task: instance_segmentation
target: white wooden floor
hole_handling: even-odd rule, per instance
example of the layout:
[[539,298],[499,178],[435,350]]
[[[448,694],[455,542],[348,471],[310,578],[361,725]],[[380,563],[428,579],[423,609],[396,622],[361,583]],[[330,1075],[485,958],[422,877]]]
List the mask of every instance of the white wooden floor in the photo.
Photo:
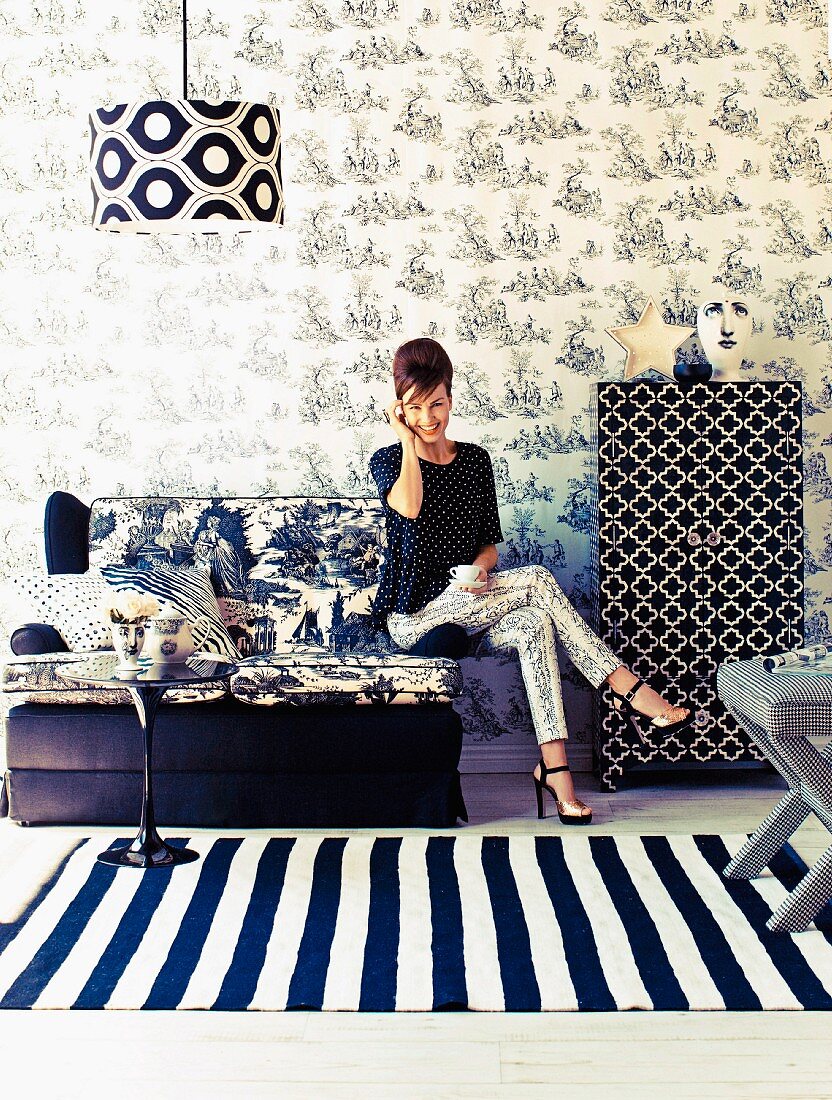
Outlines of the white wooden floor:
[[[655,1098],[823,1098],[832,1098],[832,1015],[819,1013],[415,1014],[152,1012],[49,1012],[0,1013],[0,1079],[4,1096],[24,1097],[209,1098],[267,1097],[401,1100],[415,1098],[597,1098],[620,1100]],[[592,833],[704,833],[752,831],[778,797],[780,783],[774,776],[727,780],[716,786],[658,785],[599,795],[590,776],[578,776],[579,793],[595,810]],[[533,813],[534,793],[528,775],[463,775],[471,822],[466,828],[480,832],[534,833],[561,829],[555,818],[539,825]],[[105,830],[21,829],[0,821],[0,876],[13,873],[18,894],[26,867],[44,861],[66,837]],[[807,861],[815,859],[830,841],[824,829],[812,821],[795,834],[795,847]]]

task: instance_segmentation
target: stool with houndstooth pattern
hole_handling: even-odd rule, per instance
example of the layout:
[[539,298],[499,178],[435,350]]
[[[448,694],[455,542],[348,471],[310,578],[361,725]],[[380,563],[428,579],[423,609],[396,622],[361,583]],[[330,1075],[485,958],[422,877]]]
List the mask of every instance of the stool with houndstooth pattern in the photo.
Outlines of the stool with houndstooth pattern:
[[[721,665],[717,677],[718,693],[725,706],[788,783],[788,791],[723,871],[725,877],[746,879],[756,877],[811,812],[815,814],[832,833],[832,739],[820,750],[810,741],[811,737],[828,737],[832,731],[832,675],[818,675],[808,671],[790,673],[767,672],[760,658]],[[829,847],[774,913],[766,925],[772,931],[796,932],[805,930],[832,895],[832,846]]]

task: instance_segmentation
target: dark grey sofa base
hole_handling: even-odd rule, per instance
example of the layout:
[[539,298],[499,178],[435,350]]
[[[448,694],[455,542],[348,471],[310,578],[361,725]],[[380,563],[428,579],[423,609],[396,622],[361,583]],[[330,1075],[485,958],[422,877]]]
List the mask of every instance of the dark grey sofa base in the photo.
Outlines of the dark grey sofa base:
[[[463,738],[460,718],[449,704],[418,706],[369,706],[259,707],[227,701],[214,703],[161,706],[157,716],[153,758],[155,814],[160,825],[216,827],[447,827],[466,817],[457,768]],[[138,721],[132,707],[23,704],[11,708],[5,721],[7,772],[5,780],[9,816],[16,822],[138,825],[141,800],[142,744]]]
[[[157,822],[162,826],[235,828],[447,827],[456,824],[461,798],[458,775],[409,773],[380,777],[374,773],[324,777],[319,775],[191,772],[160,772],[154,775],[154,798]],[[10,818],[21,824],[70,824],[123,825],[128,833],[136,831],[141,807],[142,774],[115,772],[49,772],[23,769],[7,775]]]

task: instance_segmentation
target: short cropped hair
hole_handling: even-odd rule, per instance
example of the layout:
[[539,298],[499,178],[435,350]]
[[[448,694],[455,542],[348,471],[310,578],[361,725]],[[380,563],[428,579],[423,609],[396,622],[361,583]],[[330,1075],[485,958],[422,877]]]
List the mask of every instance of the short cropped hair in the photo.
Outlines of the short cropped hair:
[[416,338],[399,345],[393,357],[393,376],[396,395],[400,399],[412,388],[417,399],[429,394],[443,382],[449,395],[451,394],[453,371],[453,366],[447,353],[439,343],[429,338]]

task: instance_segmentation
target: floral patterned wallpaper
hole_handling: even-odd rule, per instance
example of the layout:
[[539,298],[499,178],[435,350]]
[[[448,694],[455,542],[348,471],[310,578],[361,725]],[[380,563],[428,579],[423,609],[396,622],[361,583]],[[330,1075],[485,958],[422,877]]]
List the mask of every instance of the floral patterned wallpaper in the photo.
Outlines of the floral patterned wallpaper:
[[[41,562],[43,500],[56,487],[81,496],[158,493],[242,495],[371,493],[366,459],[392,437],[379,412],[390,396],[388,360],[401,339],[428,333],[445,343],[456,365],[454,427],[459,438],[481,441],[493,453],[508,541],[503,562],[545,561],[585,610],[587,573],[588,402],[592,380],[621,378],[624,354],[603,329],[635,321],[648,293],[656,297],[668,322],[692,324],[698,295],[716,277],[754,299],[756,322],[745,368],[750,376],[804,378],[806,397],[807,614],[810,633],[825,631],[832,543],[830,312],[832,308],[832,127],[825,8],[818,0],[583,0],[566,4],[521,0],[190,0],[189,77],[191,96],[265,99],[280,106],[283,118],[286,227],[237,236],[117,237],[90,230],[86,115],[91,105],[182,94],[180,5],[166,0],[104,5],[85,0],[0,0],[0,212],[0,414],[5,428],[0,439],[0,574]],[[483,682],[469,736],[490,739],[524,718],[522,691],[497,698]],[[588,696],[568,672],[575,739],[587,740]]]

